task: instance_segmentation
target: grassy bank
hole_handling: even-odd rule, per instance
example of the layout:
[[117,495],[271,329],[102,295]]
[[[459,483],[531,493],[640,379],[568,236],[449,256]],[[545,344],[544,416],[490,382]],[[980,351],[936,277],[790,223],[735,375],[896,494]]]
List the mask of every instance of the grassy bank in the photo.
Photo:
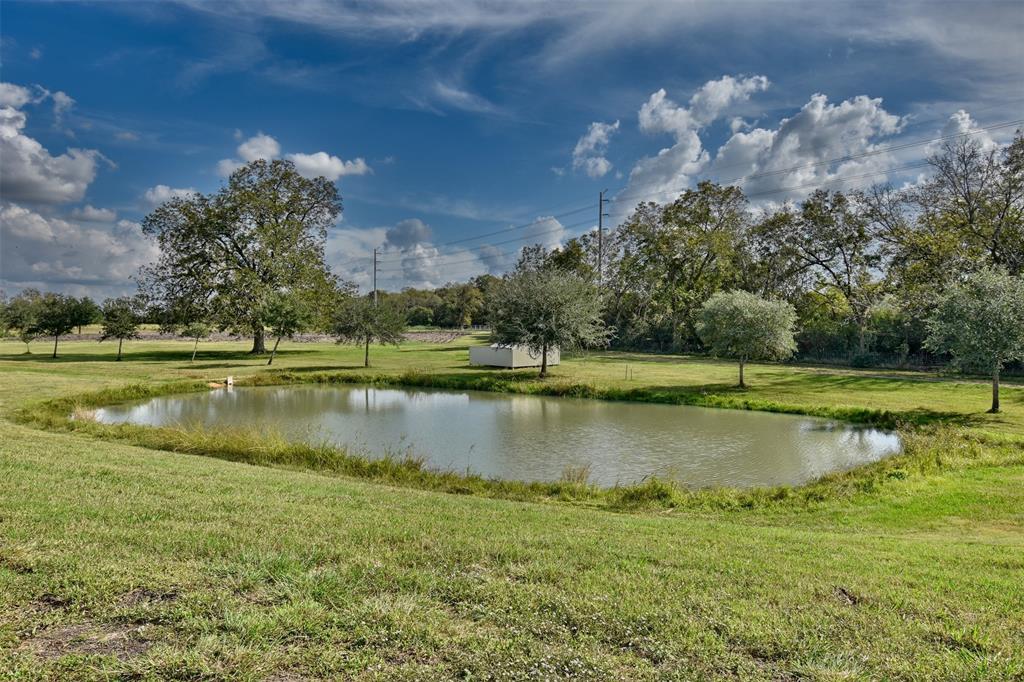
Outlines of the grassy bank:
[[[358,365],[359,350],[323,344],[289,345],[275,373],[231,343],[202,344],[197,363],[188,363],[187,343],[143,341],[129,346],[126,362],[114,363],[108,344],[68,342],[59,360],[21,355],[18,344],[0,344],[0,544],[0,674],[17,679],[148,678],[207,679],[430,678],[737,679],[1016,679],[1023,675],[1024,469],[1018,437],[1024,434],[1024,389],[1006,388],[1004,415],[985,415],[987,386],[927,376],[764,366],[751,369],[751,391],[732,390],[733,366],[700,359],[604,354],[570,360],[545,385],[516,374],[468,369],[465,344],[418,345],[376,352],[370,377]],[[878,423],[890,419],[916,425],[904,457],[803,488],[745,500],[736,493],[665,491],[601,491],[574,482],[499,490],[494,483],[434,474],[397,458],[369,470],[363,457],[238,433],[216,434],[66,422],[68,413],[94,404],[201,387],[228,374],[253,383],[305,381],[375,381],[620,398],[805,412]]]

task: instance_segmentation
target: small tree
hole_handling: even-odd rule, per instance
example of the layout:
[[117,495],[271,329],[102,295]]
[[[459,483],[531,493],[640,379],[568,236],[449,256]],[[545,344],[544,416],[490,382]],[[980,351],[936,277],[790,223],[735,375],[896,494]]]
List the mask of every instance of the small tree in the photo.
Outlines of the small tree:
[[58,341],[60,336],[71,332],[75,325],[75,308],[78,302],[73,298],[62,294],[46,293],[40,300],[38,312],[33,329],[36,334],[43,336],[53,336],[54,342],[53,359],[57,358]]
[[140,300],[127,297],[119,297],[106,300],[102,307],[103,320],[100,340],[117,339],[119,343],[116,361],[122,361],[123,340],[138,338],[138,330],[142,312],[142,306]]
[[987,269],[971,275],[939,298],[934,314],[927,322],[928,336],[924,345],[937,352],[947,352],[952,355],[954,364],[960,368],[984,371],[992,378],[992,403],[989,412],[998,413],[1000,409],[999,392],[1000,371],[1006,363],[1024,358],[1024,278],[1012,276],[998,270]]
[[204,322],[196,321],[185,325],[181,332],[182,336],[194,339],[194,347],[190,362],[194,362],[196,355],[200,339],[209,337],[211,333],[211,326]]
[[552,268],[526,268],[506,276],[501,283],[492,289],[488,305],[492,341],[499,344],[524,346],[532,352],[541,354],[540,378],[547,377],[547,353],[551,348],[571,349],[606,345],[610,332],[602,318],[602,303],[598,290],[579,276]]
[[277,349],[282,338],[292,338],[298,333],[308,328],[311,324],[313,315],[311,311],[299,297],[282,292],[277,292],[271,296],[264,314],[264,318],[276,340],[267,365],[271,365],[276,356]]
[[338,342],[364,343],[364,367],[370,367],[369,356],[369,349],[371,342],[375,341],[381,345],[390,344],[397,346],[403,340],[406,327],[405,313],[392,303],[385,301],[376,306],[371,298],[361,297],[353,297],[346,302],[337,313],[333,325],[333,330]]
[[72,305],[72,314],[74,319],[74,323],[77,328],[79,337],[82,333],[82,326],[92,324],[101,320],[102,314],[101,308],[90,298],[86,296],[76,300]]
[[715,292],[703,306],[697,326],[698,334],[713,355],[737,360],[739,364],[739,388],[745,388],[744,369],[746,363],[753,360],[781,360],[789,357],[796,349],[794,334],[796,311],[788,302],[767,300],[745,291]]
[[20,294],[11,299],[7,304],[4,311],[5,325],[8,329],[16,332],[20,341],[26,344],[26,354],[31,354],[30,343],[38,336],[37,323],[38,314],[41,306],[42,294],[35,289],[26,289]]

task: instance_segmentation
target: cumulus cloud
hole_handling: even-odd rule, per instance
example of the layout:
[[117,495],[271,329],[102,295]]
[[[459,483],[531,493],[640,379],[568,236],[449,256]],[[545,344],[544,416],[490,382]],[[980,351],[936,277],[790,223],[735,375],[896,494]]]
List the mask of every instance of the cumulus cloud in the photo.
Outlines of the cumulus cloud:
[[[245,164],[260,159],[273,160],[279,157],[281,149],[280,145],[276,139],[260,131],[258,134],[243,141],[238,145],[236,152],[239,158],[228,158],[220,160],[217,165],[217,171],[219,175],[226,177]],[[241,131],[236,129],[235,134],[236,140],[241,138]]]
[[[960,109],[949,117],[941,130],[940,135],[947,138],[959,135],[970,134],[972,139],[976,141],[985,152],[998,148],[999,144],[992,136],[991,131],[979,131],[979,127],[966,110]],[[927,152],[931,154],[938,153],[941,149],[943,142],[937,142],[927,147]]]
[[311,154],[296,153],[287,155],[288,159],[294,163],[298,172],[305,177],[312,178],[322,176],[334,181],[345,175],[363,175],[373,171],[362,157],[348,161],[344,161],[338,157],[321,151]]
[[597,178],[604,176],[612,169],[612,163],[604,156],[610,141],[611,136],[619,129],[620,123],[617,119],[613,124],[598,122],[591,123],[587,131],[578,141],[572,153],[573,169],[582,170],[590,177]]
[[280,146],[276,139],[261,132],[243,142],[237,147],[237,152],[240,158],[246,162],[250,162],[260,159],[272,160],[277,158],[280,153]]
[[72,211],[71,216],[76,219],[88,222],[113,222],[117,217],[116,211],[104,208],[97,208],[88,204],[84,206],[77,208]]
[[153,206],[158,206],[173,198],[184,198],[197,192],[196,188],[173,188],[167,185],[159,184],[145,191],[143,197],[146,202]]
[[691,97],[687,106],[682,106],[670,99],[665,89],[660,89],[651,95],[639,110],[638,118],[641,131],[650,134],[670,134],[676,140],[672,146],[661,149],[657,155],[639,160],[631,171],[628,194],[643,193],[659,200],[668,195],[668,191],[687,185],[690,179],[704,167],[710,158],[702,143],[699,133],[735,105],[748,99],[751,95],[768,87],[770,83],[765,76],[737,77],[726,75],[719,79],[706,82]]
[[[335,156],[321,151],[310,154],[298,153],[287,154],[286,158],[294,163],[298,173],[306,178],[325,177],[333,182],[346,175],[365,175],[373,171],[362,157],[347,161]],[[281,146],[274,137],[261,132],[245,140],[239,144],[236,150],[238,158],[228,158],[220,160],[217,165],[217,173],[225,178],[247,163],[258,159],[273,160],[281,156]],[[241,131],[235,130],[235,139],[241,139]]]
[[98,159],[105,159],[97,150],[70,148],[64,153],[54,156],[36,140],[24,133],[28,116],[19,108],[35,101],[26,87],[3,83],[0,89],[0,152],[0,191],[6,200],[39,203],[62,203],[80,200],[96,175]]
[[552,216],[539,216],[518,235],[526,245],[540,244],[550,250],[560,247],[568,235],[567,231],[560,221]]
[[[882,170],[894,162],[887,152],[861,156],[868,152],[880,151],[878,141],[899,132],[904,124],[904,119],[885,110],[881,99],[858,96],[836,104],[830,103],[824,94],[814,94],[796,115],[782,119],[776,128],[754,128],[734,133],[719,149],[707,172],[721,182],[734,181],[751,194],[757,195],[793,188],[792,193],[782,192],[789,197],[803,196],[814,188],[806,185],[829,184],[833,189],[845,186],[837,178],[863,175]],[[868,177],[850,181],[861,184],[879,180]]]
[[30,90],[25,87],[10,83],[0,82],[0,106],[7,106],[17,109],[21,108],[33,100]]
[[40,285],[48,289],[119,293],[132,288],[130,279],[141,265],[155,260],[158,254],[157,247],[143,236],[137,223],[123,220],[111,226],[84,225],[80,222],[46,214],[14,203],[0,204],[0,239],[4,245],[0,259],[0,266],[5,282],[17,288]]
[[400,221],[386,231],[386,245],[401,249],[409,248],[415,245],[428,242],[432,233],[431,228],[421,220],[413,218]]

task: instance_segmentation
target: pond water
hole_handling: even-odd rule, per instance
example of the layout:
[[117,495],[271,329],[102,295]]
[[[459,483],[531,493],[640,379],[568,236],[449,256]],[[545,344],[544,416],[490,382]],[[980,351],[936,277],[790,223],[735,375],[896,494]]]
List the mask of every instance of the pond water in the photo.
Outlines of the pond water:
[[900,441],[894,433],[817,418],[749,411],[477,392],[344,386],[242,387],[160,398],[99,409],[96,418],[107,423],[129,422],[138,424],[272,427],[292,439],[352,446],[375,457],[387,452],[424,457],[431,468],[474,473],[493,478],[530,481],[558,481],[567,469],[587,467],[590,482],[606,486],[636,482],[652,475],[674,479],[690,487],[724,486],[747,487],[799,483],[885,457],[900,450]]

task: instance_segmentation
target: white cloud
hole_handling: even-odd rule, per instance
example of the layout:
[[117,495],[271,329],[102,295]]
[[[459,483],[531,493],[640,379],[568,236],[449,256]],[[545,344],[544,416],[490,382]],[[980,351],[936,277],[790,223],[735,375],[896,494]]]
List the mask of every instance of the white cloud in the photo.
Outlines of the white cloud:
[[89,222],[113,222],[117,217],[116,211],[104,208],[97,208],[87,204],[82,207],[74,209],[70,215],[74,218]]
[[56,91],[50,95],[53,102],[53,109],[56,125],[61,125],[63,118],[74,106],[75,100],[62,91]]
[[[884,176],[857,178],[846,184],[836,178],[859,176],[881,171],[893,164],[893,157],[886,152],[863,156],[867,152],[878,151],[878,140],[899,133],[904,123],[903,119],[884,110],[881,99],[858,96],[836,104],[829,103],[826,95],[814,94],[795,116],[782,119],[776,129],[759,128],[733,134],[720,148],[707,171],[721,182],[735,181],[749,194],[757,195],[792,188],[799,188],[775,198],[794,198],[808,194],[816,185],[828,183],[830,188],[867,184],[884,180]],[[833,163],[828,161],[852,156],[859,157]]]
[[122,220],[115,226],[86,226],[79,222],[41,213],[14,203],[0,204],[0,238],[4,244],[0,258],[0,266],[5,282],[15,287],[43,285],[46,289],[67,290],[73,287],[76,291],[93,290],[120,292],[134,288],[130,279],[141,265],[156,260],[158,248],[143,236],[137,223]]
[[386,231],[386,245],[401,249],[408,248],[415,245],[429,242],[432,232],[431,228],[421,220],[413,218],[400,221]]
[[501,108],[485,98],[456,85],[437,80],[433,83],[430,95],[436,100],[450,107],[474,113],[484,113],[493,114],[502,113]]
[[[976,141],[985,152],[998,148],[999,144],[992,136],[990,131],[980,131],[977,124],[966,110],[961,109],[952,114],[941,129],[940,136],[949,137],[966,134],[970,134],[971,138]],[[936,142],[926,148],[927,154],[935,154],[941,150],[943,142]]]
[[[285,157],[294,163],[299,174],[308,178],[323,176],[334,182],[345,175],[364,175],[373,171],[363,158],[345,161],[336,156],[321,151],[310,154],[298,153],[289,154]],[[228,158],[220,160],[217,165],[217,173],[225,178],[247,163],[258,159],[273,160],[281,156],[281,146],[274,137],[261,132],[240,143],[236,150],[238,158]],[[235,130],[235,139],[241,139],[241,130]]]
[[582,170],[589,176],[593,178],[602,177],[612,169],[612,164],[604,155],[607,149],[611,136],[619,130],[620,123],[617,119],[613,124],[598,122],[591,123],[586,134],[579,139],[572,153],[573,169]]
[[276,139],[261,132],[241,143],[237,148],[237,152],[240,158],[246,162],[250,162],[260,159],[272,160],[277,158],[280,154],[280,146]]
[[18,109],[34,100],[29,89],[12,83],[0,82],[0,106],[6,106]]
[[[281,150],[280,145],[276,139],[264,133],[260,132],[240,143],[237,148],[238,159],[221,159],[217,165],[217,171],[219,175],[226,177],[247,163],[258,159],[273,160],[279,157]],[[241,131],[236,129],[234,135],[236,139],[241,139],[242,135]]]
[[166,185],[159,184],[145,191],[143,197],[146,202],[153,206],[158,206],[168,201],[173,198],[183,198],[198,192],[195,188],[172,188]]
[[236,170],[244,165],[244,162],[236,159],[221,159],[217,165],[217,171],[220,176],[227,177],[231,175]]
[[121,141],[130,142],[134,142],[140,139],[138,134],[134,132],[130,131],[121,131],[115,134],[115,138]]
[[323,176],[334,182],[342,176],[353,175],[363,175],[373,172],[362,157],[348,161],[344,161],[338,157],[321,151],[311,154],[296,153],[287,155],[288,159],[294,163],[298,172],[305,177],[310,178]]
[[669,99],[665,90],[661,89],[652,94],[641,107],[638,114],[640,129],[647,134],[671,134],[676,142],[670,147],[661,149],[656,156],[640,159],[631,171],[627,194],[649,196],[654,200],[664,200],[678,188],[686,186],[695,174],[701,171],[710,158],[701,141],[699,133],[735,105],[748,99],[753,93],[767,89],[769,82],[765,76],[735,77],[726,75],[719,79],[706,82],[691,97],[686,108]]
[[550,250],[560,247],[568,234],[561,222],[552,216],[540,216],[516,235],[528,246],[539,244]]
[[104,158],[97,150],[70,148],[63,154],[54,157],[36,140],[24,134],[27,118],[24,112],[11,104],[23,105],[30,101],[26,88],[4,84],[0,95],[7,104],[0,107],[0,166],[0,188],[5,199],[13,201],[48,203],[61,203],[80,200],[91,182],[95,179],[98,159]]

